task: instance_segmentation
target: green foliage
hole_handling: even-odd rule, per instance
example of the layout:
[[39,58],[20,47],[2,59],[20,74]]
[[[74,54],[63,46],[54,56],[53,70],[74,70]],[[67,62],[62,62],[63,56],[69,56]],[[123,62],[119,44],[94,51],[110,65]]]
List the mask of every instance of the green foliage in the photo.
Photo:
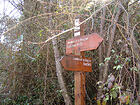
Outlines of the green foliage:
[[100,100],[97,100],[97,105],[101,105],[101,104]]
[[106,57],[108,58],[105,58],[104,62],[105,60],[105,62],[110,60],[112,58],[110,57]]
[[114,66],[113,69],[119,70],[123,68],[123,65],[121,63],[120,65]]
[[139,72],[138,68],[134,66],[135,67],[130,68],[130,71],[134,71]]
[[85,10],[88,11],[90,10],[95,3],[94,1],[90,1],[90,2],[86,4]]
[[26,96],[19,96],[15,99],[13,99],[7,98],[2,101],[2,105],[33,105],[32,101],[33,100]]
[[119,92],[120,86],[119,87],[117,83],[116,82],[111,90],[110,95],[112,100],[113,97],[113,99],[117,98]]
[[57,90],[56,92],[58,97],[62,96],[62,90]]
[[41,38],[43,30],[40,30],[38,33],[38,34]]

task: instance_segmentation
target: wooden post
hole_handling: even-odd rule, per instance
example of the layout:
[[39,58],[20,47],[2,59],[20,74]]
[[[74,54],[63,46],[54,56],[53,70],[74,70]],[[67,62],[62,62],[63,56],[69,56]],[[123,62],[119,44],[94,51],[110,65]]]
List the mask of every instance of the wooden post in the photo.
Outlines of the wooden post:
[[85,72],[76,72],[74,73],[75,85],[75,105],[85,105]]
[[[85,79],[86,75],[85,77],[85,72],[74,72],[75,87],[75,105],[85,105]],[[82,35],[84,35],[84,31],[83,26],[84,25],[78,26],[81,21],[81,18],[77,18],[76,20],[75,18],[75,26],[77,26],[74,31],[74,37]],[[81,55],[80,51],[78,52],[74,52],[75,55]],[[84,56],[84,53],[82,53],[82,56]]]

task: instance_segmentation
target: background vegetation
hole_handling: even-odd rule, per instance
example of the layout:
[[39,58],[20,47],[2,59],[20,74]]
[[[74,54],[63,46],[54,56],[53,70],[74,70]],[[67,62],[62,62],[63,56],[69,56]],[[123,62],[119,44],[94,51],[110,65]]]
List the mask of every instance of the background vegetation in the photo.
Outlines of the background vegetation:
[[7,0],[13,6],[20,11],[21,15],[19,18],[14,18],[7,15],[0,15],[0,35],[5,38],[0,44],[0,105],[5,105],[74,105],[74,83],[73,72],[63,70],[59,61],[60,61],[61,57],[65,55],[66,40],[73,37],[74,21],[77,16],[82,17],[84,26],[84,34],[87,35],[94,32],[98,33],[104,40],[98,49],[93,51],[85,51],[87,57],[92,57],[93,69],[91,73],[86,73],[86,105],[126,105],[140,105],[140,5],[138,0],[130,1],[132,0],[111,0],[107,1],[81,0]]

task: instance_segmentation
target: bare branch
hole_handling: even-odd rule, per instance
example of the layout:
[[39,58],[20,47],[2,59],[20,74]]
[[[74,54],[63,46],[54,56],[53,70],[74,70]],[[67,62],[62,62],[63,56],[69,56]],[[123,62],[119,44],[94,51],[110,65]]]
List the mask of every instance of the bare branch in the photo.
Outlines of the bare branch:
[[[56,35],[54,35],[50,38],[43,42],[38,42],[40,43],[34,42],[29,42],[30,45],[31,43],[34,44],[42,44],[46,43],[54,38],[55,38],[67,32],[71,31],[75,28],[77,27],[73,27],[60,33]],[[99,12],[104,8],[113,3],[114,2],[111,2],[107,4],[106,5],[101,7],[101,8],[97,10],[91,15],[86,19],[79,24],[78,26],[82,25],[82,24],[87,22],[87,21],[93,17],[93,15],[94,15]]]

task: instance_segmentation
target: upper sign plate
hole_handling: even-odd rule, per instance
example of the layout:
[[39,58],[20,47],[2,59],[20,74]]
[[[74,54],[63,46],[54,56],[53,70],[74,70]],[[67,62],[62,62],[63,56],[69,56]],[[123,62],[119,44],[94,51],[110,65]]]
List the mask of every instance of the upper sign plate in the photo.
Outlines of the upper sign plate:
[[97,48],[99,45],[103,40],[102,36],[101,38],[97,33],[93,33],[89,35],[79,36],[75,37],[66,41],[66,54],[78,53],[82,51],[87,51],[95,49],[97,49]]

